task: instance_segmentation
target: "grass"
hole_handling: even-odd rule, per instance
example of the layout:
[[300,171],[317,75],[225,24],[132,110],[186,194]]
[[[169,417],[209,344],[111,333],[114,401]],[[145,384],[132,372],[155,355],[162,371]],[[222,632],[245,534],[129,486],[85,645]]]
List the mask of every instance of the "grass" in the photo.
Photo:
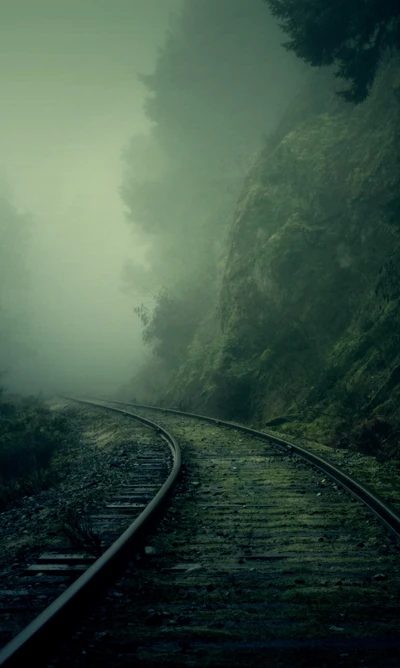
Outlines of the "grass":
[[54,482],[56,474],[51,468],[51,461],[54,453],[71,435],[70,423],[67,415],[54,414],[48,409],[40,398],[7,397],[0,390],[0,510],[4,509],[10,501],[36,492],[48,487]]
[[66,506],[61,514],[63,519],[60,524],[59,529],[60,533],[68,538],[73,546],[79,550],[83,550],[96,557],[100,557],[102,550],[100,537],[94,530],[90,516],[83,504],[66,505]]

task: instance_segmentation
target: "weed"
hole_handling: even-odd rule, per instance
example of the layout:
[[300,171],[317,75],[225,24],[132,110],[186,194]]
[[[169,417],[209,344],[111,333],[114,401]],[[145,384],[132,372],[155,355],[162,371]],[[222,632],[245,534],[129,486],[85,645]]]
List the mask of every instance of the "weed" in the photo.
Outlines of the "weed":
[[70,422],[67,416],[53,413],[47,408],[39,398],[6,398],[0,392],[0,510],[5,507],[8,502],[25,495],[37,492],[55,483],[56,477],[50,466],[53,455],[71,433]]
[[59,529],[60,534],[65,535],[70,541],[73,546],[79,549],[83,550],[96,557],[101,556],[101,542],[100,537],[93,528],[91,518],[83,504],[75,504],[73,505],[66,505],[62,511],[62,521],[60,522]]

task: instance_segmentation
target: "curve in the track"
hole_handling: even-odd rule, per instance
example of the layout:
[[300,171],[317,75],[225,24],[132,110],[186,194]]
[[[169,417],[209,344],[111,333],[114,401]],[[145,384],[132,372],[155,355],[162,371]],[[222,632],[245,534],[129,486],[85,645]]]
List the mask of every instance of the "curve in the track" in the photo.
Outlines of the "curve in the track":
[[51,604],[0,651],[0,666],[16,666],[27,665],[33,656],[37,665],[47,657],[55,643],[62,634],[63,629],[67,627],[84,605],[93,598],[97,591],[113,581],[120,571],[122,565],[130,558],[135,547],[140,545],[144,536],[165,507],[179,476],[181,467],[181,453],[179,445],[174,436],[151,420],[111,406],[105,406],[94,401],[81,400],[65,397],[80,404],[102,408],[138,421],[155,430],[166,442],[171,450],[173,465],[167,479],[150,502],[140,514],[116,541],[69,587]]
[[400,542],[400,513],[365,484],[358,481],[339,467],[329,462],[325,459],[294,443],[270,433],[259,431],[246,426],[212,417],[167,408],[123,402],[106,400],[108,403],[140,409],[163,412],[169,414],[197,419],[221,426],[232,428],[273,444],[295,454],[328,476],[345,489],[354,497],[366,505],[369,509],[390,531]]

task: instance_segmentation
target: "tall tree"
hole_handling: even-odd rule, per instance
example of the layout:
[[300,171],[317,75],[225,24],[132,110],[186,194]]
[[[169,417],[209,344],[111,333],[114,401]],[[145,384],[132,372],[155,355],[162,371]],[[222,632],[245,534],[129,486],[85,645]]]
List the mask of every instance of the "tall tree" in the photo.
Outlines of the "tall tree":
[[[227,231],[251,156],[259,149],[265,135],[273,130],[283,109],[302,84],[304,65],[281,48],[282,33],[261,0],[184,0],[182,9],[159,56],[153,74],[141,77],[148,90],[146,112],[154,127],[146,138],[134,137],[124,154],[127,170],[121,193],[128,210],[128,218],[147,243],[147,268],[129,268],[124,275],[132,278],[133,288],[147,287],[153,294],[153,314],[139,306],[136,312],[142,319],[145,339],[160,357],[176,361],[190,343],[198,325],[214,307],[218,290]],[[157,279],[148,285],[149,272]],[[167,289],[156,296],[162,286]]]
[[9,370],[18,359],[24,347],[23,338],[26,330],[25,321],[26,316],[25,309],[25,297],[28,279],[26,267],[26,260],[28,237],[29,221],[27,216],[19,213],[5,198],[0,196],[0,374]]
[[336,76],[347,80],[350,84],[349,88],[338,93],[347,101],[360,103],[367,97],[374,81],[380,64],[388,49],[400,49],[400,0],[264,0],[269,6],[272,12],[281,22],[281,26],[290,39],[285,45],[287,49],[314,66],[336,65]]
[[281,32],[260,0],[203,0],[196,2],[185,0],[181,14],[173,25],[165,46],[160,50],[154,73],[142,77],[148,91],[146,112],[153,125],[151,134],[144,138],[135,137],[123,155],[128,168],[121,194],[128,209],[128,216],[134,227],[149,235],[150,262],[168,287],[189,274],[209,274],[209,264],[234,207],[250,156],[258,149],[264,136],[274,128],[282,111],[301,83],[300,66],[293,54],[287,54],[280,46]]

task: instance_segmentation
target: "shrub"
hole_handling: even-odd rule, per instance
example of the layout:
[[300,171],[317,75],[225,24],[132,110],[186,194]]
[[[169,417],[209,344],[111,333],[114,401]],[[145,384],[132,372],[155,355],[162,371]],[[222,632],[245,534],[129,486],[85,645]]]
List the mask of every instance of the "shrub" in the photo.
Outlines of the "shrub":
[[393,457],[398,453],[398,430],[394,424],[380,417],[375,416],[361,420],[354,427],[350,435],[350,443],[358,450],[366,454],[374,455],[383,460]]
[[54,452],[65,440],[66,436],[69,432],[69,421],[66,415],[54,414],[37,398],[6,400],[4,395],[0,395],[0,509],[5,506],[8,501],[39,490],[49,485],[54,478],[54,473],[49,470],[49,465]]

